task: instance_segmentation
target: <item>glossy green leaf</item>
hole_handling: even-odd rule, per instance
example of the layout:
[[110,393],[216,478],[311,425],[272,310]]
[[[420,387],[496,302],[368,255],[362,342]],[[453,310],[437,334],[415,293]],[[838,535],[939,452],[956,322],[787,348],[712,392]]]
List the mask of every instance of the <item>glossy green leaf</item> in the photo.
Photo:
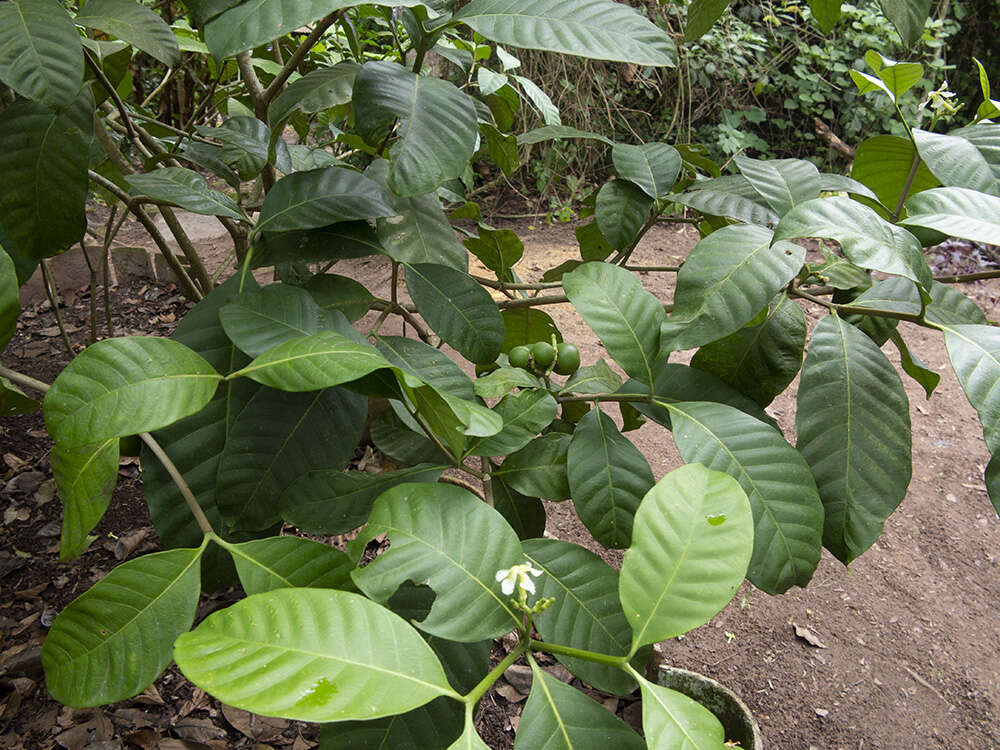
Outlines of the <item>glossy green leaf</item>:
[[326,168],[294,173],[281,178],[268,193],[264,201],[255,231],[277,232],[321,227],[338,222],[392,216],[396,213],[380,186],[365,176],[346,168],[330,167]]
[[151,337],[123,337],[97,342],[76,357],[60,374],[44,398],[45,426],[55,441],[67,448],[91,444],[109,437],[119,437],[157,429],[199,410],[212,398],[222,377],[202,357],[176,341]]
[[841,0],[808,0],[813,16],[820,27],[824,34],[829,34],[840,18],[841,14]]
[[367,543],[380,534],[386,534],[390,541],[390,548],[353,574],[356,585],[373,600],[385,602],[405,580],[415,580],[430,586],[436,594],[430,613],[416,625],[426,633],[459,642],[474,642],[506,634],[520,622],[520,615],[512,609],[495,578],[497,571],[523,562],[523,553],[517,536],[498,513],[469,492],[454,484],[401,484],[384,493],[375,503],[367,525],[348,550],[357,559]]
[[578,369],[576,373],[569,377],[560,391],[560,395],[571,393],[594,394],[610,393],[619,389],[622,384],[622,378],[602,359],[598,359],[594,365],[585,365]]
[[324,724],[320,730],[320,747],[341,750],[369,750],[381,747],[396,750],[447,750],[462,732],[464,709],[461,703],[446,697],[439,697],[424,705],[405,713],[372,720],[339,722]]
[[[218,127],[210,126],[196,126],[196,131],[202,135],[210,136],[222,142],[220,156],[224,163],[234,166],[244,180],[254,179],[271,159],[269,152],[271,133],[266,124],[251,115],[232,116]],[[280,146],[285,143],[279,139],[275,146]]]
[[27,396],[18,388],[6,378],[0,377],[0,416],[9,416],[34,412],[40,408],[40,404]]
[[472,720],[468,719],[466,722],[464,731],[461,735],[447,750],[489,750],[489,746],[485,743],[479,735]]
[[602,263],[587,263],[565,276],[563,281],[564,289],[572,304],[601,340],[609,354],[629,375],[647,383],[653,381],[652,368],[660,353],[660,328],[666,318],[662,305],[657,298],[645,290],[635,275],[618,266]]
[[503,420],[500,415],[486,407],[475,402],[457,398],[428,386],[423,386],[416,388],[406,387],[406,393],[423,422],[450,450],[454,457],[465,455],[468,437],[484,437],[499,433],[503,426]]
[[125,179],[133,189],[133,194],[137,196],[147,196],[157,201],[174,204],[195,214],[224,216],[241,221],[243,216],[236,202],[229,196],[209,188],[204,179],[196,172],[180,167],[164,167],[147,173],[126,175]]
[[503,321],[496,303],[485,289],[465,273],[447,266],[432,264],[416,264],[405,267],[407,288],[418,310],[428,324],[443,340],[470,360],[480,364],[494,362],[501,352],[504,336]]
[[438,349],[418,340],[400,336],[377,336],[375,344],[387,361],[438,390],[448,393],[458,398],[472,401],[474,396],[473,382],[452,359]]
[[643,729],[647,739],[647,747],[651,750],[723,750],[725,737],[723,728],[717,717],[704,706],[680,692],[640,679]]
[[56,0],[17,0],[0,5],[0,79],[20,95],[53,109],[59,109],[70,104],[78,96],[83,76],[83,59],[80,38],[71,19],[62,5]]
[[699,462],[712,469],[725,472],[737,479],[749,499],[754,518],[754,550],[747,576],[759,588],[769,593],[782,593],[794,585],[806,586],[811,578],[820,558],[824,511],[812,475],[804,459],[782,436],[776,429],[723,404],[688,402],[669,404],[675,442],[684,461],[690,463]]
[[384,252],[374,229],[365,221],[338,222],[321,228],[272,233],[268,232],[258,235],[251,264],[252,268],[271,266],[286,262],[323,262],[363,257]]
[[979,122],[975,124],[951,130],[950,135],[961,137],[974,145],[989,165],[995,178],[1000,179],[1000,123],[992,122]]
[[931,0],[879,0],[883,12],[897,30],[905,47],[912,47],[917,43],[921,36],[931,8]]
[[450,465],[453,460],[434,444],[398,401],[390,401],[390,408],[383,411],[371,420],[371,432],[372,442],[379,451],[399,464],[412,466],[424,463]]
[[590,697],[552,676],[538,666],[534,659],[528,658],[532,671],[532,688],[522,713],[514,745],[515,750],[531,750],[538,748],[569,750],[581,750],[603,746],[631,750],[642,750],[646,746],[640,736],[621,719]]
[[811,200],[798,205],[782,218],[774,233],[775,240],[789,240],[811,237],[836,240],[849,260],[861,267],[898,275],[917,281],[927,290],[931,284],[931,273],[920,244],[911,233],[884,220],[873,210],[846,197],[836,196],[828,198]]
[[853,178],[834,173],[820,173],[820,188],[821,192],[835,193],[842,192],[868,198],[874,201],[878,201],[878,196],[869,188],[864,184]]
[[597,196],[595,211],[596,221],[602,234],[613,249],[622,250],[632,245],[649,214],[653,201],[645,192],[626,180],[612,180],[602,186]]
[[803,368],[796,411],[797,446],[812,470],[825,510],[824,545],[846,565],[876,542],[885,521],[905,496],[911,475],[909,403],[897,372],[870,338],[835,316],[827,316],[815,327]]
[[509,353],[512,348],[519,345],[529,345],[539,341],[551,342],[553,335],[557,343],[563,340],[562,335],[551,316],[544,311],[536,308],[527,307],[519,309],[509,309],[502,311],[501,316],[504,326],[504,340],[502,348],[503,353]]
[[799,159],[756,160],[741,154],[733,158],[743,175],[767,203],[781,217],[799,203],[818,197],[821,183],[819,173],[815,165],[811,162]]
[[319,542],[292,536],[277,536],[236,544],[228,550],[233,557],[244,591],[250,595],[282,588],[305,587],[353,590],[350,574],[354,566],[343,551]]
[[341,469],[347,465],[362,434],[367,414],[367,399],[342,389],[330,388],[319,391],[300,393],[262,389],[255,394],[233,423],[220,459],[216,500],[227,526],[233,529],[258,530],[268,528],[280,519],[278,499],[293,482],[310,471],[328,468]]
[[503,456],[520,450],[553,421],[558,411],[558,406],[555,400],[546,390],[523,390],[516,394],[508,394],[494,407],[494,411],[503,418],[503,429],[495,435],[472,441],[467,451],[468,455],[487,456]]
[[349,322],[355,322],[366,314],[375,298],[364,285],[350,277],[327,273],[314,275],[304,286],[321,308],[328,311],[337,311],[344,315]]
[[169,25],[155,12],[149,8],[130,0],[88,0],[76,15],[75,23],[90,29],[95,29],[120,39],[163,63],[169,67],[177,65],[182,59],[177,41]]
[[865,60],[887,87],[896,100],[923,78],[923,67],[920,63],[910,62],[901,62],[885,57],[875,50],[868,50],[865,54]]
[[695,184],[689,191],[677,196],[672,196],[672,200],[696,210],[706,215],[730,218],[738,221],[763,227],[772,227],[778,222],[778,215],[772,210],[743,176],[727,176]]
[[516,388],[524,388],[537,389],[543,387],[541,379],[521,368],[501,367],[474,381],[475,395],[485,399],[501,398]]
[[[67,110],[57,114],[39,103],[21,100],[15,101],[0,112],[0,172],[5,176],[0,191],[0,220],[7,238],[5,242],[6,250],[32,262],[58,254],[82,238],[86,227],[87,169],[94,103],[90,90],[86,88]],[[0,11],[15,5],[10,3],[0,6]]]
[[[931,299],[925,309],[925,315],[928,321],[947,326],[967,324],[986,325],[987,320],[983,312],[974,301],[960,292],[952,286],[935,281],[931,285],[930,295]],[[914,284],[906,279],[896,277],[880,281],[850,303],[856,307],[871,307],[885,309],[915,315],[920,313],[921,305],[921,298]]]
[[543,50],[591,58],[655,66],[673,66],[675,61],[675,47],[668,35],[627,6],[605,0],[574,0],[570,2],[549,0],[473,0],[455,15],[455,19],[469,26],[487,39],[512,47]]
[[570,490],[567,477],[567,454],[571,436],[559,433],[549,433],[535,439],[522,449],[506,457],[502,465],[491,473],[515,490],[529,497],[537,497],[555,501],[563,500],[570,497]]
[[[866,140],[857,146],[856,154],[851,173],[852,177],[870,188],[877,196],[882,205],[891,210],[896,207],[914,160],[915,149],[911,140],[905,137],[890,135],[879,135]],[[937,187],[940,183],[925,164],[920,162],[907,194],[911,196],[929,188]]]
[[943,187],[925,191],[914,196],[906,202],[908,215],[901,223],[908,226],[917,226],[936,230],[952,236],[990,244],[1000,243],[1000,198],[962,187]]
[[996,458],[998,454],[992,457],[985,470],[984,478],[990,500],[996,512],[1000,515],[1000,459]]
[[119,458],[119,438],[112,437],[94,445],[66,448],[59,444],[54,445],[50,455],[51,466],[63,507],[63,517],[60,547],[60,560],[74,559],[84,552],[93,539],[89,534],[104,515],[117,483]]
[[515,490],[498,478],[491,475],[491,488],[494,508],[501,514],[522,540],[537,538],[544,534],[547,519],[545,509],[541,502],[538,498],[525,496]]
[[272,129],[296,111],[308,113],[320,112],[351,101],[354,81],[360,68],[356,62],[344,60],[329,67],[321,67],[316,69],[287,85],[270,105],[268,112],[269,122]]
[[1000,329],[985,325],[956,325],[944,327],[947,351],[956,375],[969,401],[978,413],[983,428],[985,440],[991,454],[997,453],[1000,448],[1000,398],[997,393],[997,384],[1000,380]]
[[523,257],[525,247],[515,232],[510,229],[491,229],[483,224],[478,227],[478,236],[466,239],[464,243],[467,249],[482,262],[485,266],[496,274],[498,279],[513,281],[511,268]]
[[926,366],[917,356],[910,351],[898,330],[893,330],[890,337],[900,354],[901,367],[903,371],[923,387],[927,398],[929,399],[940,382],[940,375]]
[[786,296],[782,294],[769,308],[766,316],[762,322],[747,325],[730,335],[701,347],[691,360],[691,366],[715,376],[753,399],[762,407],[766,407],[775,397],[786,389],[800,369],[803,358],[807,331],[806,320],[801,308]]
[[15,331],[17,319],[20,313],[19,290],[16,268],[10,257],[0,245],[0,352],[4,349]]
[[[479,122],[479,128],[480,134],[485,141],[490,157],[499,168],[509,177],[514,175],[520,166],[517,139],[514,134],[504,134],[496,127],[489,123]],[[486,68],[480,67],[479,71],[486,71]]]
[[[553,604],[535,617],[534,623],[543,640],[612,656],[626,657],[631,646],[632,632],[618,598],[619,576],[617,571],[592,552],[574,543],[552,539],[532,539],[524,543],[525,553],[532,566],[544,572],[536,581],[538,598],[554,598]],[[634,680],[620,669],[578,658],[554,654],[573,674],[599,690],[619,695],[627,694],[636,688]]]
[[[665,475],[646,495],[636,515],[632,542],[623,559],[620,584],[620,598],[627,619],[633,631],[633,649],[680,635],[707,622],[732,599],[746,574],[753,546],[753,517],[746,494],[732,477],[696,463],[690,463]],[[675,431],[682,429],[675,421]]]
[[199,598],[201,549],[176,549],[143,556],[120,565],[61,611],[44,641],[41,656],[48,690],[58,701],[71,706],[95,706],[120,701],[138,694],[151,684],[171,661],[174,640],[192,626]]
[[651,198],[662,198],[668,195],[677,179],[681,166],[681,157],[674,147],[661,143],[650,143],[639,145],[617,144],[612,148],[612,157],[615,169],[620,176],[638,186]]
[[260,714],[309,721],[329,721],[376,718],[408,711],[442,695],[453,695],[437,657],[416,631],[397,615],[359,595],[343,591],[310,588],[277,590],[254,595],[208,617],[194,630],[178,638],[173,657],[184,674],[193,683],[232,706]]
[[752,225],[726,226],[714,232],[697,244],[678,273],[673,312],[661,329],[662,345],[665,351],[680,350],[702,345],[737,331],[752,320],[768,303],[800,270],[805,258],[805,249],[788,242],[772,242],[771,231]]
[[618,429],[613,420],[596,407],[581,419],[571,438],[567,456],[567,472],[570,492],[577,514],[597,541],[607,548],[626,548],[631,541],[634,516],[643,498],[654,484],[652,471],[642,454]]
[[603,261],[614,251],[601,232],[596,219],[586,224],[578,225],[574,231],[580,250],[581,258],[585,261]]
[[695,41],[708,32],[729,6],[730,0],[695,0],[688,5],[684,33],[684,42],[690,42]]
[[1000,194],[1000,180],[983,154],[974,143],[959,136],[936,133],[915,129],[913,136],[922,159],[933,174],[943,185],[960,188],[965,188],[995,195]]

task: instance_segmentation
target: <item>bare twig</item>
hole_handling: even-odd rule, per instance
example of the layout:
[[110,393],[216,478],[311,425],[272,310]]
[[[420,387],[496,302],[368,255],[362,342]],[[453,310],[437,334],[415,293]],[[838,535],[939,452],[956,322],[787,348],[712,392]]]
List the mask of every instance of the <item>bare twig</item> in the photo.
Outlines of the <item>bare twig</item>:
[[76,356],[63,323],[61,314],[59,310],[59,298],[57,286],[48,265],[47,259],[42,259],[41,263],[41,267],[46,294],[54,313],[57,325],[60,332],[62,341],[70,357]]

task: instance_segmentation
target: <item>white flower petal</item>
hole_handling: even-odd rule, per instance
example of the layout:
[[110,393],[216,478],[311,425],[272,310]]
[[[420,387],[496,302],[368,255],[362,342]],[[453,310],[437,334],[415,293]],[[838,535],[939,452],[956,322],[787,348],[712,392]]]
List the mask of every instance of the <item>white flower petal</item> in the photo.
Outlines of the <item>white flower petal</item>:
[[514,577],[508,577],[501,582],[501,589],[504,595],[510,595],[513,593],[515,586]]
[[534,583],[531,579],[526,576],[521,576],[519,583],[521,589],[533,595],[536,591]]
[[510,575],[510,569],[501,569],[496,574],[496,581],[501,582]]

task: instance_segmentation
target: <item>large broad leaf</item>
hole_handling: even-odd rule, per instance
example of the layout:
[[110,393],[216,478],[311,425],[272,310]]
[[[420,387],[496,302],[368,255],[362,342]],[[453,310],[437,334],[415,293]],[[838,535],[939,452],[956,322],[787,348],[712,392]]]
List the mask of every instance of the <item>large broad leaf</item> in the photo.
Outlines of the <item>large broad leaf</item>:
[[504,518],[522,540],[540,538],[544,534],[547,518],[544,506],[539,499],[521,494],[506,484],[499,477],[491,476],[491,489],[493,497],[493,506]]
[[669,194],[678,176],[682,161],[679,153],[671,146],[661,143],[648,143],[640,145],[616,144],[612,150],[612,157],[615,168],[619,175],[637,185],[651,198],[662,198]]
[[125,179],[134,190],[135,195],[143,195],[158,201],[174,204],[194,213],[205,215],[225,216],[237,220],[243,220],[243,216],[236,202],[229,196],[209,188],[204,179],[194,171],[179,167],[166,167],[142,174],[126,175]]
[[71,19],[61,4],[55,0],[18,0],[0,5],[0,79],[19,94],[53,109],[59,109],[70,104],[78,96],[83,76],[83,59],[80,38]]
[[[395,408],[386,409],[372,418],[370,426],[372,442],[379,451],[401,465],[415,466],[424,463],[447,465],[452,464],[452,458],[444,453],[421,429],[405,409],[395,400],[389,403]],[[397,412],[397,408],[405,417],[405,421]],[[373,503],[377,494],[370,499]],[[370,503],[365,512],[370,508]]]
[[931,273],[923,254],[920,244],[911,233],[884,220],[872,209],[843,196],[811,200],[798,205],[782,218],[775,230],[775,240],[788,240],[811,237],[836,240],[849,260],[861,267],[898,275],[917,281],[927,290],[931,285]]
[[377,336],[376,347],[390,363],[411,374],[440,391],[446,392],[460,399],[473,400],[475,394],[473,382],[452,359],[438,349],[418,340],[400,336]]
[[504,338],[504,325],[496,303],[485,289],[467,274],[448,266],[433,264],[416,264],[405,267],[407,288],[418,310],[433,330],[448,344],[475,363],[488,364],[496,360],[500,353]]
[[228,550],[233,557],[244,591],[249,595],[282,588],[303,587],[344,589],[353,590],[350,573],[354,566],[343,551],[319,542],[292,536],[279,536],[255,540],[234,545]]
[[120,437],[157,429],[199,410],[213,397],[221,377],[204,358],[176,341],[151,337],[124,337],[105,340],[92,345],[74,359],[60,374],[46,395],[44,402],[46,428],[56,441],[67,447],[88,445],[109,437]]
[[320,112],[351,101],[354,80],[361,66],[352,61],[344,60],[332,66],[318,68],[286,86],[270,105],[268,115],[272,129],[297,110],[308,113]]
[[798,159],[757,160],[738,154],[734,159],[740,171],[772,209],[781,217],[796,205],[819,196],[821,183],[818,170],[813,163]]
[[[7,238],[6,249],[30,261],[56,255],[82,238],[86,227],[87,170],[94,102],[88,87],[63,113],[55,113],[37,102],[17,100],[0,112],[0,172],[5,176],[0,190],[0,220]],[[0,5],[0,12],[9,6]]]
[[773,227],[778,221],[778,216],[767,204],[746,178],[741,175],[733,175],[695,183],[688,192],[671,198],[677,202],[710,216],[726,217],[745,223],[766,227]]
[[841,16],[841,4],[842,0],[808,0],[809,6],[814,18],[824,34],[829,34]]
[[503,429],[496,434],[471,443],[467,454],[485,456],[503,456],[518,451],[526,445],[556,418],[558,406],[554,398],[545,390],[523,390],[518,393],[505,395],[493,409],[503,418]]
[[342,534],[357,528],[366,522],[372,506],[379,495],[397,485],[408,482],[436,482],[444,467],[440,465],[420,464],[409,468],[383,473],[370,474],[363,471],[322,469],[309,472],[292,483],[280,496],[281,517],[298,528],[310,533],[329,535]]
[[880,0],[880,4],[884,13],[896,29],[906,47],[911,47],[915,45],[922,35],[924,26],[928,18],[931,6],[931,0]]
[[112,437],[94,445],[66,448],[56,443],[50,454],[50,463],[63,505],[63,517],[60,547],[60,560],[70,560],[82,554],[93,539],[88,535],[103,516],[109,504],[117,482],[119,458],[119,438]]
[[993,122],[981,122],[950,131],[950,135],[961,137],[974,145],[989,165],[995,178],[1000,179],[1000,124]]
[[389,186],[398,196],[414,196],[430,193],[448,180],[460,177],[475,150],[478,138],[477,118],[473,100],[448,81],[415,74],[398,64],[386,61],[372,61],[365,64],[358,73],[354,86],[354,114],[360,134],[373,145],[377,145],[381,132],[380,124],[397,119],[399,140],[390,148]]
[[557,140],[566,138],[596,140],[611,146],[615,143],[601,134],[581,130],[563,125],[546,125],[518,135],[517,140],[518,145],[529,145],[550,140]]
[[373,718],[409,711],[443,694],[454,696],[438,659],[416,631],[400,617],[361,596],[344,591],[308,588],[279,590],[257,594],[208,617],[194,630],[178,639],[173,657],[187,678],[227,704],[259,714],[309,721],[332,721]]
[[536,439],[520,450],[506,457],[502,465],[491,473],[523,495],[557,501],[566,499],[571,495],[567,477],[567,455],[570,439],[568,435],[557,433],[549,433]]
[[[987,325],[987,320],[983,312],[974,301],[949,285],[933,281],[930,292],[930,301],[924,310],[927,321],[947,326],[967,324]],[[870,307],[915,315],[919,314],[921,309],[921,299],[917,289],[911,281],[898,277],[881,280],[850,303],[855,307]]]
[[168,66],[175,66],[182,60],[177,41],[170,27],[156,12],[131,0],[89,0],[76,15],[76,23],[89,29],[95,29],[120,39],[153,57]]
[[[214,137],[222,142],[220,155],[225,164],[234,166],[244,180],[254,179],[271,159],[269,152],[271,133],[266,124],[252,116],[232,116],[218,127],[210,126],[196,126],[196,131],[202,135]],[[279,156],[284,142],[279,139],[276,143],[275,160]],[[279,161],[276,166],[284,172],[288,172],[291,168],[281,169],[282,165]]]
[[768,303],[800,270],[805,258],[805,248],[786,242],[771,243],[771,232],[761,227],[744,225],[723,227],[697,243],[678,274],[672,315],[661,328],[663,349],[667,351],[687,349],[704,344],[737,331],[756,317]]
[[501,314],[504,325],[504,340],[502,351],[507,354],[517,345],[530,345],[538,341],[550,342],[554,335],[557,343],[563,340],[562,335],[551,316],[542,309],[528,307],[503,310]]
[[1000,198],[970,189],[958,187],[945,187],[928,190],[912,197],[906,203],[908,215],[901,223],[905,225],[930,228],[952,236],[990,244],[1000,243]]
[[[891,210],[897,206],[904,185],[911,170],[916,152],[912,141],[908,138],[891,135],[879,135],[864,141],[858,145],[851,173],[852,177],[870,188],[877,196],[882,205]],[[921,191],[938,186],[939,182],[924,163],[920,162],[907,194],[911,196]]]
[[731,476],[692,462],[671,472],[657,483],[645,497],[637,513],[632,542],[621,564],[620,597],[626,617],[634,633],[632,649],[680,635],[707,622],[732,599],[746,574],[753,546],[753,521],[750,504],[745,493]]
[[607,548],[623,548],[628,546],[632,537],[633,519],[642,499],[653,485],[654,478],[648,463],[641,453],[618,429],[613,420],[595,407],[580,420],[570,442],[567,457],[567,472],[571,496],[578,515],[596,540]]
[[987,446],[991,454],[997,453],[1000,448],[1000,397],[997,386],[1000,381],[1000,329],[985,325],[957,325],[944,327],[947,350],[957,377],[970,402],[979,414]]
[[725,735],[723,727],[716,716],[705,706],[680,692],[640,679],[642,699],[642,717],[643,729],[647,739],[647,747],[651,750],[721,750],[724,746]]
[[420,707],[404,713],[373,720],[338,722],[325,724],[320,727],[320,747],[341,750],[370,750],[374,748],[392,748],[396,750],[448,750],[462,732],[464,711],[462,704],[450,698],[440,697]]
[[687,10],[684,32],[684,42],[690,42],[697,40],[711,28],[729,5],[730,0],[693,0]]
[[287,175],[277,182],[265,198],[255,231],[278,232],[322,227],[337,222],[393,216],[396,212],[389,203],[389,199],[380,186],[365,176],[346,168],[330,167]]
[[943,185],[962,188],[967,188],[995,195],[1000,194],[1000,181],[995,174],[991,165],[975,144],[959,136],[942,134],[915,129],[913,135],[921,158],[935,176]]
[[668,35],[629,7],[605,0],[474,0],[459,10],[455,17],[488,39],[508,46],[557,52],[585,57],[654,66],[672,66],[675,62],[675,47]]
[[984,477],[985,482],[989,496],[995,510],[1000,516],[1000,458],[996,458],[998,454],[992,457],[985,470]]
[[666,317],[661,303],[650,293],[645,290],[635,275],[618,266],[602,263],[586,263],[565,276],[563,280],[564,289],[571,302],[587,323],[601,339],[611,357],[630,375],[648,384],[653,382],[652,368],[660,352],[660,328]]
[[521,259],[524,253],[524,245],[512,229],[501,229],[495,230],[481,224],[478,229],[478,236],[466,239],[464,243],[468,250],[480,260],[484,265],[495,273],[498,279],[509,281],[513,281],[512,267]]
[[271,266],[287,262],[324,262],[368,256],[384,252],[374,229],[365,221],[338,222],[321,228],[272,233],[268,232],[258,235],[251,261],[251,268]]
[[19,290],[16,268],[10,257],[0,245],[0,352],[4,349],[15,331],[17,319],[20,313]]
[[759,406],[766,407],[775,397],[786,389],[798,372],[803,360],[807,329],[805,316],[800,307],[785,295],[781,295],[769,308],[763,321],[751,323],[726,337],[701,347],[691,360],[691,366],[715,376],[755,400]]
[[595,218],[602,235],[613,249],[622,250],[632,246],[653,204],[653,200],[641,189],[626,180],[612,180],[603,185],[597,195],[595,210]]
[[0,377],[0,416],[9,416],[34,412],[40,408],[40,404],[26,395],[6,378]]
[[350,322],[355,322],[366,314],[375,298],[364,285],[352,278],[335,274],[324,273],[315,275],[303,286],[323,310],[340,312]]
[[414,388],[406,386],[405,390],[422,423],[448,447],[455,458],[465,454],[468,437],[484,437],[499,433],[503,426],[503,419],[499,414],[478,403],[457,398],[428,386]]
[[496,579],[497,572],[523,562],[523,553],[517,536],[498,513],[469,492],[454,485],[438,484],[403,484],[387,491],[375,503],[368,524],[349,549],[357,559],[367,543],[380,534],[388,535],[390,548],[353,574],[355,583],[367,595],[376,601],[386,602],[406,580],[424,583],[434,590],[436,597],[429,613],[418,625],[423,631],[439,637],[460,642],[474,642],[506,634],[520,622],[520,615],[512,610]]
[[95,706],[120,701],[142,692],[170,662],[175,639],[191,627],[199,599],[201,549],[177,549],[147,555],[122,564],[65,608],[56,619],[44,642],[41,655],[48,690],[58,701],[71,706]]
[[669,405],[674,439],[682,458],[688,463],[700,462],[709,468],[725,472],[736,478],[749,498],[754,518],[754,550],[747,576],[756,586],[769,593],[782,593],[793,585],[806,586],[811,578],[820,558],[824,511],[809,466],[795,449],[773,428],[728,406],[712,403],[682,402]]
[[[632,632],[618,598],[619,580],[618,572],[592,552],[572,543],[553,539],[531,539],[522,544],[532,566],[543,571],[536,583],[539,598],[554,598],[553,604],[535,617],[534,624],[545,641],[613,656],[627,656],[631,645]],[[555,653],[556,658],[581,679],[600,690],[621,696],[635,689],[635,681],[621,669]]]
[[269,527],[280,519],[277,500],[293,481],[310,471],[326,468],[340,469],[345,467],[361,437],[367,414],[367,399],[342,389],[332,388],[314,392],[299,393],[262,389],[256,393],[234,422],[220,460],[217,493],[217,503],[229,528],[257,530]]
[[823,319],[814,329],[799,388],[796,415],[797,446],[813,472],[825,510],[824,545],[846,565],[872,545],[882,531],[883,524],[905,496],[911,475],[909,403],[898,374],[877,346],[860,330],[832,315]]
[[533,750],[540,747],[549,750],[581,750],[603,746],[626,750],[642,750],[646,746],[641,737],[621,719],[593,699],[549,674],[529,658],[532,671],[532,688],[522,713],[515,741],[515,750]]

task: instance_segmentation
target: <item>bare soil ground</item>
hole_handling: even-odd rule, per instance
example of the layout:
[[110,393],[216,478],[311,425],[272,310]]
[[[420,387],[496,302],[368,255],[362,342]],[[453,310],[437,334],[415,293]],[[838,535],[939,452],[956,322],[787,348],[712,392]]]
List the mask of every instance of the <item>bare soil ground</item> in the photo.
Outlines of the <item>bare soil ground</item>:
[[[772,598],[746,584],[733,603],[707,626],[659,647],[664,661],[710,675],[734,689],[758,716],[767,747],[783,750],[900,750],[936,748],[1000,749],[1000,621],[995,614],[1000,598],[1000,521],[986,497],[982,474],[988,455],[976,416],[951,372],[940,335],[905,324],[901,330],[912,350],[943,377],[932,399],[905,377],[913,428],[913,480],[908,495],[873,548],[847,568],[825,554],[810,587]],[[135,459],[124,460],[114,505],[97,530],[98,542],[76,563],[58,562],[59,504],[53,494],[47,456],[50,444],[37,415],[0,420],[0,748],[143,748],[314,747],[316,727],[255,717],[222,706],[191,686],[172,668],[144,695],[116,706],[75,711],[48,699],[37,663],[37,651],[56,612],[122,560],[158,547],[142,502],[141,479]],[[115,332],[167,335],[188,305],[166,281],[151,282],[123,274],[112,298]],[[36,297],[27,303],[23,327],[3,355],[2,364],[50,382],[67,361],[49,304]],[[528,248],[518,270],[529,279],[577,253],[571,227],[535,227],[514,225]],[[524,695],[516,680],[502,683],[484,699],[480,727],[492,748],[510,747]],[[657,230],[648,235],[633,262],[660,265],[680,262],[695,242],[690,231]],[[654,424],[628,434],[646,454],[657,478],[681,463],[668,432]],[[74,345],[86,341],[89,301],[83,279],[64,278],[65,315]],[[546,307],[588,363],[607,355],[568,305]],[[550,504],[549,534],[583,543],[587,538],[569,503]],[[356,275],[377,294],[388,288],[389,266],[380,260],[362,259],[337,270]],[[794,444],[795,384],[768,409]],[[1000,282],[978,282],[962,287],[996,321]],[[673,274],[645,274],[642,282],[666,302],[672,297]],[[638,705],[633,699],[609,700],[607,706],[635,722]],[[200,615],[226,603],[223,599],[205,599]],[[805,307],[812,324],[822,316],[820,307]],[[219,249],[208,260],[220,264],[225,254]],[[206,236],[202,248],[223,246]]]

